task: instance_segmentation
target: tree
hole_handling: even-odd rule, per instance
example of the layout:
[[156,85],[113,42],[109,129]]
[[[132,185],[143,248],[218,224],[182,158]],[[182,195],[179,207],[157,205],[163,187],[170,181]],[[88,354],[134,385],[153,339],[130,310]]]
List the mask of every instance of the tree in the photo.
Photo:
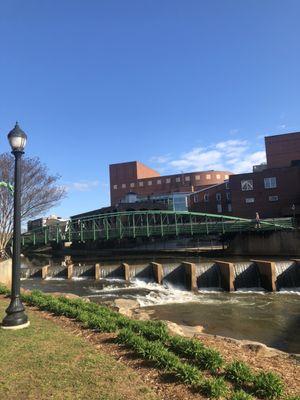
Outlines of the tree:
[[[21,188],[22,192],[21,199],[21,216],[22,222],[40,215],[59,203],[66,195],[66,191],[64,187],[58,185],[58,181],[61,177],[57,175],[50,175],[46,166],[37,158],[33,158],[23,157],[21,169],[22,173]],[[13,234],[13,193],[4,185],[0,185],[0,251],[2,252],[6,247]],[[0,181],[14,185],[14,157],[8,153],[0,154]]]

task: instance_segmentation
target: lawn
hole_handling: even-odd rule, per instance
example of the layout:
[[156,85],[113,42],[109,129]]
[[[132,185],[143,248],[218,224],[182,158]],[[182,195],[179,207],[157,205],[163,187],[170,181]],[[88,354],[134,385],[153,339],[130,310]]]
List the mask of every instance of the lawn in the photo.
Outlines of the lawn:
[[[32,325],[26,329],[18,331],[12,331],[0,330],[0,399],[7,399],[11,400],[18,399],[24,400],[35,399],[60,399],[64,400],[75,399],[119,400],[126,399],[158,400],[158,398],[134,371],[107,355],[102,353],[82,338],[73,335],[54,323],[29,310],[28,312]],[[8,304],[6,300],[0,299],[0,317],[4,316],[4,311]]]

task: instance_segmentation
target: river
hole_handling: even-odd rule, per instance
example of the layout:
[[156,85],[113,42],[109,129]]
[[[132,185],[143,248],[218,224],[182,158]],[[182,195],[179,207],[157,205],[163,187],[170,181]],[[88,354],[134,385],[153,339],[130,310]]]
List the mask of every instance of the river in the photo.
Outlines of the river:
[[[126,282],[120,279],[105,279],[98,281],[92,279],[76,278],[69,280],[61,278],[43,280],[39,279],[30,279],[22,280],[22,287],[29,289],[39,289],[46,292],[67,292],[86,297],[95,302],[106,303],[118,298],[135,299],[148,312],[152,319],[159,319],[168,320],[180,324],[192,326],[200,325],[204,327],[203,332],[240,339],[245,339],[257,341],[278,349],[292,353],[300,353],[300,288],[282,288],[279,292],[269,293],[258,288],[242,289],[229,293],[214,289],[201,289],[196,293],[189,292],[180,286],[166,281],[161,285],[133,278],[132,282]],[[37,261],[29,263],[37,266]],[[28,259],[22,266],[28,265]]]

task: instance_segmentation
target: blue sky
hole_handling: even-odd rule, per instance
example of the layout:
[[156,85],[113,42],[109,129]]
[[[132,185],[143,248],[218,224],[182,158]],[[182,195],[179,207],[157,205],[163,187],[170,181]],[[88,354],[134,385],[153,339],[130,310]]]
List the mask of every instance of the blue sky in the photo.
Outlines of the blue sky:
[[173,173],[197,169],[224,168],[237,172],[250,170],[252,164],[264,161],[263,136],[300,130],[300,27],[299,22],[300,4],[298,0],[96,0],[1,0],[0,9],[0,153],[8,150],[6,135],[17,119],[28,135],[27,155],[37,156],[48,165],[50,172],[61,174],[61,183],[68,188],[68,199],[51,211],[66,217],[75,213],[100,207],[109,204],[108,163],[139,160],[165,173]]

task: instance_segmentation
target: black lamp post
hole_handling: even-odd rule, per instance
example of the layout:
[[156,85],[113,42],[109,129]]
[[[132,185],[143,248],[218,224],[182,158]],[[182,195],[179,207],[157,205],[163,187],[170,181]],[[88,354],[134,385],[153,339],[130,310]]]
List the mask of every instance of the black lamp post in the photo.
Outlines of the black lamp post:
[[21,242],[21,158],[23,154],[27,139],[27,135],[21,130],[17,122],[14,129],[9,132],[8,137],[9,142],[12,149],[12,153],[15,157],[14,186],[14,215],[13,238],[12,278],[11,301],[9,306],[6,310],[7,315],[5,317],[2,322],[2,329],[21,329],[26,327],[30,324],[23,305],[20,298],[20,264]]

